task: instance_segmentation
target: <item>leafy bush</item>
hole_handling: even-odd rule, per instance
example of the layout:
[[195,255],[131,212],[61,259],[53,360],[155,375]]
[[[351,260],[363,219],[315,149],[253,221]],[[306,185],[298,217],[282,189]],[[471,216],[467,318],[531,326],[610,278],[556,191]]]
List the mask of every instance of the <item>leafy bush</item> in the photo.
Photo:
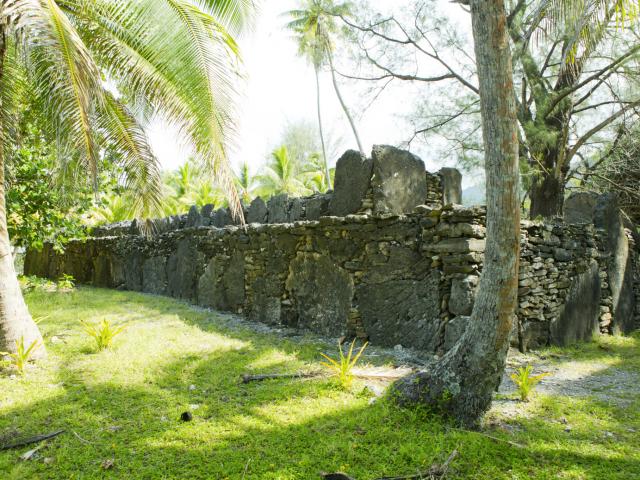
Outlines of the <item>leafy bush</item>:
[[511,378],[517,387],[518,393],[522,401],[528,401],[533,390],[538,383],[545,377],[549,375],[549,373],[544,373],[536,375],[532,375],[533,368],[530,364],[525,367],[520,367],[517,372],[512,374]]
[[321,362],[321,364],[330,369],[338,379],[343,388],[347,389],[351,386],[353,379],[353,368],[356,364],[367,346],[369,342],[365,342],[356,355],[353,357],[353,352],[355,344],[355,340],[354,338],[346,356],[343,352],[342,347],[338,341],[339,360],[337,361],[322,353],[321,354],[328,362]]
[[15,367],[20,375],[24,375],[24,368],[30,359],[33,352],[39,345],[39,340],[34,340],[26,349],[24,343],[24,336],[21,336],[20,339],[15,341],[16,347],[16,353],[4,352],[0,352],[0,356],[6,356],[10,357],[12,363]]
[[116,327],[111,325],[110,321],[104,319],[97,325],[93,325],[81,320],[85,332],[94,339],[98,352],[112,347],[114,337],[121,333],[125,328],[125,326]]
[[63,274],[58,278],[56,286],[59,291],[70,291],[74,289],[75,283],[73,275]]

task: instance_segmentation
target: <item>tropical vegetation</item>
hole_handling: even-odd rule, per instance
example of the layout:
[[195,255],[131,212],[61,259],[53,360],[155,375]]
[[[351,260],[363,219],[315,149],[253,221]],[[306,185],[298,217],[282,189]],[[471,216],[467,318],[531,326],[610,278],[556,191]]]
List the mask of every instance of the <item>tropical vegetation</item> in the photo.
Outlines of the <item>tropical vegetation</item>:
[[[102,149],[106,146],[115,153],[122,174],[118,184],[136,194],[130,197],[132,210],[138,215],[150,215],[160,210],[162,192],[158,165],[138,118],[158,114],[178,125],[193,145],[198,157],[225,189],[233,211],[238,213],[240,204],[227,160],[226,147],[232,130],[234,97],[239,79],[237,67],[238,48],[234,38],[246,23],[253,7],[250,0],[208,0],[200,2],[185,0],[98,0],[87,2],[72,0],[5,0],[0,7],[0,91],[2,98],[0,113],[0,131],[3,140],[0,150],[0,279],[0,348],[11,351],[21,336],[28,345],[41,337],[26,308],[15,276],[7,227],[4,171],[12,139],[16,138],[13,130],[27,91],[39,115],[47,121],[40,123],[59,146],[58,163],[73,168],[77,178],[85,178],[97,191]],[[36,354],[44,355],[43,347]]]
[[[500,480],[566,478],[625,480],[636,477],[640,460],[640,402],[637,395],[621,389],[635,389],[633,382],[619,383],[620,378],[636,378],[640,371],[640,337],[600,337],[595,343],[538,352],[550,360],[553,371],[599,365],[593,392],[582,396],[569,396],[570,388],[552,394],[541,390],[529,403],[513,402],[513,394],[503,396],[480,431],[457,429],[424,410],[399,408],[390,400],[376,397],[358,377],[347,391],[330,378],[280,379],[244,384],[239,380],[243,374],[284,373],[322,370],[320,352],[335,352],[335,343],[313,338],[299,341],[272,333],[260,333],[223,315],[190,306],[177,300],[135,293],[82,287],[66,294],[34,289],[25,296],[35,316],[49,316],[40,323],[49,351],[49,359],[25,366],[25,377],[11,378],[16,369],[7,363],[0,377],[0,442],[61,430],[66,432],[44,443],[27,462],[18,458],[40,444],[0,451],[0,478],[10,480],[35,479],[68,480],[81,474],[83,479],[126,478],[200,478],[262,480],[292,480],[320,478],[320,472],[343,472],[358,480],[426,474],[433,464],[442,464],[455,449],[459,454],[450,462],[448,479]],[[92,323],[105,319],[128,327],[117,336],[112,349],[96,352],[77,320],[81,318]],[[360,358],[360,369],[391,367],[395,360],[368,348]],[[184,411],[193,414],[190,422],[179,421]]]

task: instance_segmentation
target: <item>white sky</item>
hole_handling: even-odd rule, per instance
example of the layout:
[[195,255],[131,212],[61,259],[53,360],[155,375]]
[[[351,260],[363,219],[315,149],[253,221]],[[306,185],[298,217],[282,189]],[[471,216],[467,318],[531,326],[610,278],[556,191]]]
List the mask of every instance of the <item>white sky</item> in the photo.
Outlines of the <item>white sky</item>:
[[[287,20],[282,13],[297,7],[299,2],[295,0],[264,0],[256,24],[255,31],[240,41],[240,45],[247,75],[244,93],[239,105],[238,140],[237,148],[229,154],[234,168],[246,159],[255,174],[273,147],[279,142],[283,128],[289,122],[306,119],[316,123],[315,84],[313,69],[303,58],[298,57],[296,45],[288,31],[283,27]],[[385,95],[361,116],[352,108],[365,151],[370,151],[373,144],[397,144],[408,137],[408,127],[399,116],[409,111],[412,99],[396,89],[393,96]],[[330,136],[343,138],[345,142],[340,151],[355,147],[351,131],[334,93],[329,72],[321,74],[321,87],[323,123]],[[182,145],[176,131],[161,122],[154,122],[148,130],[152,146],[164,169],[174,169],[183,163],[189,155],[190,149]],[[468,28],[469,21],[466,14],[446,0],[440,0],[443,9],[454,16],[464,28]],[[400,3],[393,0],[371,0],[378,10],[391,10]],[[425,161],[428,170],[438,170],[441,166],[431,162],[428,153],[417,149],[416,153]],[[341,82],[345,99],[348,105],[358,106],[348,86]],[[330,158],[330,163],[334,164],[337,158]]]

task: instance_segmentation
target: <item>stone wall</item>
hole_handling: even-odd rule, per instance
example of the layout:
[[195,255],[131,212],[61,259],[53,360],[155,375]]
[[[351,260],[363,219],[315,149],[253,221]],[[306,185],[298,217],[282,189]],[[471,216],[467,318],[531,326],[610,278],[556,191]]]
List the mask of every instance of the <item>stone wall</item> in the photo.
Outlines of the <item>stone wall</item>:
[[[224,218],[223,210],[194,209],[185,217],[162,220],[164,231],[152,237],[139,236],[134,225],[103,228],[95,238],[70,243],[63,255],[46,246],[41,252],[28,251],[25,273],[55,278],[64,273],[73,275],[78,282],[170,296],[208,307],[241,313],[258,322],[307,329],[328,336],[360,336],[382,346],[400,345],[434,353],[446,352],[460,337],[468,322],[482,269],[485,235],[485,208],[442,204],[459,194],[460,177],[453,172],[425,173],[423,163],[412,154],[384,146],[375,148],[371,160],[349,151],[338,161],[334,193],[299,199],[273,197],[266,203],[256,200],[247,209],[248,226],[215,226]],[[599,199],[588,217],[575,224],[523,222],[518,318],[512,334],[512,343],[524,350],[550,344],[562,345],[591,338],[596,332],[630,331],[637,323],[638,311],[636,299],[640,291],[635,243],[620,224],[610,220],[606,225],[594,217],[614,218],[615,204]]]
[[[485,233],[483,208],[446,207],[440,210],[421,205],[414,214],[402,215],[323,217],[318,221],[301,221],[290,224],[253,224],[246,227],[188,227],[151,238],[135,235],[104,237],[71,243],[64,254],[57,254],[47,245],[41,252],[29,251],[25,266],[27,273],[53,278],[65,273],[73,275],[78,282],[172,296],[215,309],[239,312],[258,322],[304,328],[329,336],[358,335],[382,346],[400,345],[433,352],[445,351],[459,338],[468,320],[482,266]],[[604,252],[598,249],[598,234],[592,226],[522,223],[522,255],[519,296],[519,322],[513,330],[513,343],[523,349],[550,344],[564,344],[587,339],[598,331],[601,306],[609,297],[600,275]]]

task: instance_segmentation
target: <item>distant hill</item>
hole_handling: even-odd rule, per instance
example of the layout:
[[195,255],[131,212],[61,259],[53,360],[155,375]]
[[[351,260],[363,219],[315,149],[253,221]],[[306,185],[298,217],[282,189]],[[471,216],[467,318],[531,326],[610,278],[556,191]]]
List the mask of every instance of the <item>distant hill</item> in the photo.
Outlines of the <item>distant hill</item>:
[[463,205],[480,205],[486,203],[485,198],[485,187],[484,183],[465,188],[462,191],[462,201]]

